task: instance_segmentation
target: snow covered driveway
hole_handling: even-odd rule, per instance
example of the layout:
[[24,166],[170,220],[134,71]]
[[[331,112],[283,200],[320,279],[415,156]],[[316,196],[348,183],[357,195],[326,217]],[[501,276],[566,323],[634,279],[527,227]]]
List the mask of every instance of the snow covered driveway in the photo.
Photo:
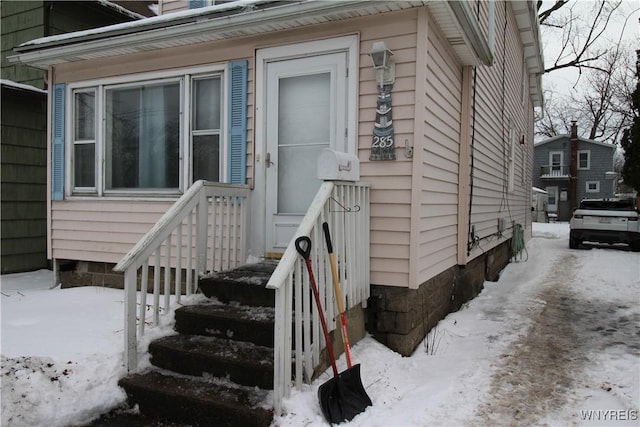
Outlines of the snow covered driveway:
[[[420,345],[411,357],[401,357],[368,336],[352,348],[353,362],[361,364],[362,381],[374,405],[345,425],[358,426],[518,426],[541,425],[566,426],[640,426],[640,254],[608,247],[579,250],[568,250],[568,224],[535,224],[533,238],[527,244],[528,260],[507,265],[498,282],[486,282],[483,292],[459,311],[448,316],[429,335],[430,346]],[[1,277],[2,410],[0,426],[80,426],[126,400],[116,381],[124,374],[122,357],[123,291],[99,288],[51,289],[51,273],[41,272]],[[326,426],[317,401],[317,388],[331,377],[330,369],[316,381],[291,395],[284,403],[287,414],[274,420],[273,426]],[[170,332],[169,320],[159,331],[150,330],[147,339]],[[347,367],[343,356],[338,363],[340,371]]]
[[[640,354],[640,313],[632,307],[634,301],[617,298],[601,299],[597,297],[591,298],[575,289],[583,284],[576,280],[585,264],[590,262],[594,253],[581,253],[572,251],[564,253],[555,260],[544,280],[544,285],[537,294],[535,302],[524,314],[532,320],[526,332],[510,345],[500,357],[498,368],[493,374],[490,388],[484,403],[479,406],[477,413],[481,424],[490,425],[510,424],[527,425],[537,425],[568,406],[577,407],[584,396],[573,391],[579,389],[599,387],[601,391],[624,398],[627,391],[624,384],[611,383],[608,377],[599,373],[589,378],[589,373],[596,373],[598,361],[596,355],[611,353],[623,352],[636,357]],[[621,417],[634,418],[636,413],[627,413],[623,412]],[[588,412],[579,414],[584,418],[588,418]]]

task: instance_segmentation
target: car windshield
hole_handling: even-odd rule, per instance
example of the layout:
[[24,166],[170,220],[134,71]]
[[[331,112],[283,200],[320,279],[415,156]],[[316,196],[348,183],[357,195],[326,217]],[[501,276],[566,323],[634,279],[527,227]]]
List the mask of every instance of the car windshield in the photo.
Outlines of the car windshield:
[[606,210],[627,211],[631,211],[636,210],[632,199],[626,199],[622,200],[583,200],[580,204],[579,209],[598,210]]

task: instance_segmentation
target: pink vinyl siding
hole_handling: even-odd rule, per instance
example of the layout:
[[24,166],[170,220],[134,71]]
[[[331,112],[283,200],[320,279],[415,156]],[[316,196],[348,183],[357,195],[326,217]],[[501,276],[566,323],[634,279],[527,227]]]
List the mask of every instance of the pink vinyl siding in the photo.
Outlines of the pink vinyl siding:
[[[476,123],[476,137],[474,150],[473,199],[471,222],[475,226],[476,234],[481,237],[491,235],[497,231],[498,218],[506,218],[509,227],[503,234],[504,238],[511,237],[511,221],[522,224],[525,228],[529,228],[531,220],[527,201],[530,194],[530,186],[526,180],[532,156],[532,117],[528,117],[526,111],[530,111],[528,96],[528,91],[524,91],[525,100],[521,100],[523,79],[522,47],[511,6],[502,2],[495,5],[496,19],[496,28],[494,56],[494,63],[492,67],[478,67],[476,100],[477,104]],[[513,129],[514,142],[514,187],[512,192],[507,189],[510,143],[510,125]],[[495,239],[483,242],[472,250],[471,258],[480,255],[505,239]],[[521,134],[525,135],[525,145],[520,145],[519,141]],[[505,18],[508,24],[505,29]]]
[[[407,287],[409,282],[411,217],[412,178],[412,160],[404,155],[405,140],[413,141],[415,90],[415,63],[417,42],[418,12],[390,14],[386,19],[378,17],[360,31],[360,65],[359,130],[358,134],[359,156],[361,163],[361,180],[371,184],[371,280],[372,284]],[[368,54],[374,41],[384,40],[388,48],[394,53],[393,58],[396,65],[396,78],[392,93],[392,113],[395,135],[396,161],[369,161],[377,93],[375,75]]]
[[[473,182],[473,202],[471,221],[480,237],[495,233],[499,217],[516,221],[530,229],[529,202],[529,169],[532,156],[533,114],[527,89],[521,101],[523,79],[522,48],[511,6],[495,3],[496,29],[493,67],[478,65],[475,100],[476,118],[474,124],[463,106],[472,102],[471,94],[463,100],[463,67],[426,7],[311,26],[304,31],[294,30],[168,49],[125,55],[119,60],[101,59],[56,65],[53,82],[76,82],[129,74],[224,63],[239,59],[248,59],[247,176],[249,185],[253,187],[255,142],[255,52],[262,48],[355,34],[359,36],[359,70],[348,70],[358,74],[357,154],[361,162],[361,180],[371,184],[371,284],[415,288],[437,274],[455,265],[466,235],[458,239],[459,229],[466,231],[468,224],[459,224],[458,213],[469,209],[459,205],[459,172],[461,140],[465,134],[464,124],[475,127]],[[95,202],[71,198],[62,202],[52,202],[52,257],[109,262],[118,261],[171,204],[170,200],[129,201],[104,199]],[[391,94],[397,159],[393,161],[369,161],[377,93],[375,75],[368,53],[374,42],[383,40],[392,52],[396,67],[396,80]],[[506,191],[506,159],[508,148],[509,122],[513,125],[515,138],[525,135],[526,145],[514,144],[514,191]],[[472,250],[469,261],[512,235],[509,228],[502,237],[486,241]],[[483,31],[487,31],[487,2],[481,2],[480,13]],[[413,147],[413,157],[405,155],[405,142]],[[503,39],[507,42],[508,58],[503,58]],[[505,15],[508,19],[507,32],[503,34]]]
[[107,203],[100,201],[72,200],[52,203],[52,258],[117,263],[153,225],[171,205],[173,201],[146,201],[112,200]]
[[426,80],[418,87],[424,95],[424,109],[421,113],[424,132],[422,142],[417,148],[415,161],[419,162],[419,181],[416,185],[419,218],[416,226],[418,234],[416,261],[416,278],[410,287],[416,287],[425,281],[455,264],[457,251],[458,173],[461,112],[462,69],[443,37],[437,26],[430,18],[427,24],[426,57]]

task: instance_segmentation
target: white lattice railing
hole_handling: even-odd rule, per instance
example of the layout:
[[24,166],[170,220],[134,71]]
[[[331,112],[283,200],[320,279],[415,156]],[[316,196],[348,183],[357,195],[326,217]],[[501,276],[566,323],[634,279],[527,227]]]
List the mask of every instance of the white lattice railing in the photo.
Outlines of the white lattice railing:
[[274,358],[274,412],[279,415],[282,411],[282,399],[290,393],[292,384],[299,388],[303,382],[310,382],[315,367],[319,365],[321,351],[325,345],[316,307],[311,296],[310,285],[306,268],[294,245],[295,238],[302,236],[310,237],[312,244],[310,257],[329,329],[336,329],[336,307],[329,260],[322,229],[322,222],[328,222],[333,242],[334,256],[338,265],[339,276],[345,310],[360,304],[365,305],[370,292],[369,271],[369,187],[363,184],[324,182],[321,187],[268,283],[266,287],[276,289],[276,306]]
[[[113,270],[124,272],[125,288],[125,366],[128,372],[137,368],[137,351],[138,335],[144,335],[147,309],[151,307],[154,325],[158,324],[160,310],[169,311],[172,283],[175,300],[179,302],[183,292],[188,295],[196,290],[198,276],[206,272],[228,270],[246,261],[249,209],[249,187],[242,185],[234,185],[197,181],[185,192],[151,229],[116,266]],[[147,287],[153,282],[153,300],[147,305]],[[161,287],[164,287],[162,308],[160,299]],[[136,298],[140,287],[140,301]]]

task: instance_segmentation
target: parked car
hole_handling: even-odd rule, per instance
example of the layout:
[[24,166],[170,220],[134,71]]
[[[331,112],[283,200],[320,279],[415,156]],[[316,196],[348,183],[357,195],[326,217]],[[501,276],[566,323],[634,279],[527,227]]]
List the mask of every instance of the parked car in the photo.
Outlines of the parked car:
[[633,251],[640,251],[640,234],[639,215],[633,199],[584,199],[573,213],[570,223],[570,232],[569,247],[576,250],[583,241],[612,244],[617,243],[624,243],[629,245]]

